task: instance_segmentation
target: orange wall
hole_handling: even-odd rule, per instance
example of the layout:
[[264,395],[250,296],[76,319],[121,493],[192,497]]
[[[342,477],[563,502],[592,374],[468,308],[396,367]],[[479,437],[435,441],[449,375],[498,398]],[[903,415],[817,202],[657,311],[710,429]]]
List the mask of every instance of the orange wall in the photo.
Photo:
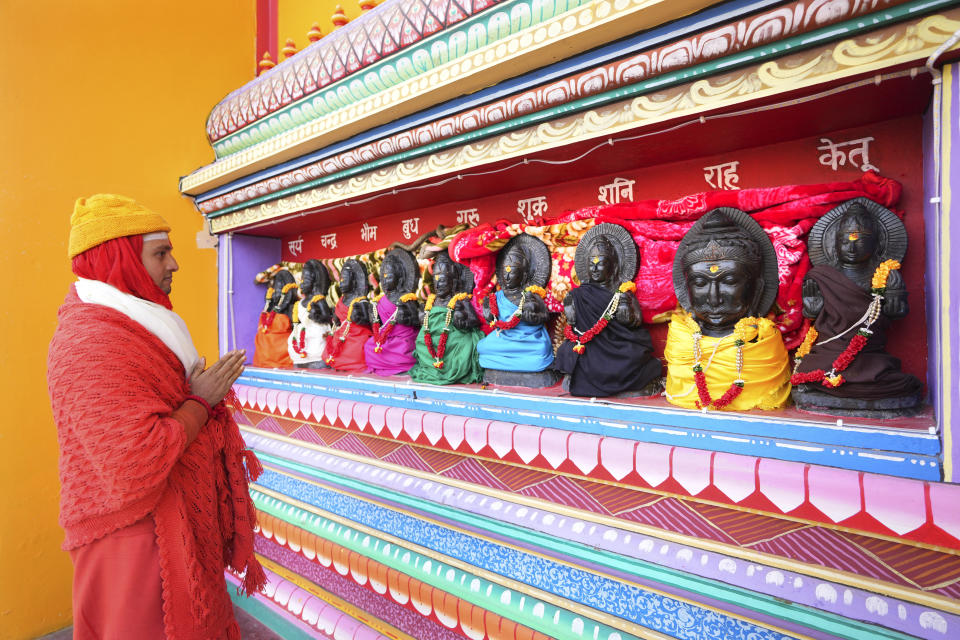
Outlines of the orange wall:
[[72,280],[66,255],[69,216],[76,197],[101,191],[126,193],[166,216],[173,228],[172,237],[181,268],[174,281],[173,305],[190,326],[200,353],[216,357],[216,251],[197,249],[195,235],[203,226],[191,203],[178,194],[177,178],[214,158],[203,133],[206,116],[217,101],[250,78],[254,48],[254,0],[168,0],[164,2],[117,1],[7,0],[0,2],[0,272],[2,276],[0,395],[0,639],[32,638],[70,624],[71,562],[59,548],[64,536],[58,525],[57,441],[45,388],[46,348],[55,326],[55,312]]

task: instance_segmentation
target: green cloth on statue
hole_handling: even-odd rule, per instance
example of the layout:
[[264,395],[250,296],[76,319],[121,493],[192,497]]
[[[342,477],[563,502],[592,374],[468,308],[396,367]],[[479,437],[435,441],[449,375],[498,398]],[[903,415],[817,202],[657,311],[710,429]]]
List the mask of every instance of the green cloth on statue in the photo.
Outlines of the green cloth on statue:
[[[412,381],[440,385],[481,382],[483,378],[483,370],[480,366],[476,346],[484,334],[478,329],[459,330],[451,323],[448,337],[443,355],[443,367],[438,369],[434,365],[434,358],[430,354],[424,341],[424,331],[422,327],[416,339],[415,355],[417,363],[410,371]],[[439,346],[447,311],[446,305],[437,305],[429,311],[428,324],[435,350]]]

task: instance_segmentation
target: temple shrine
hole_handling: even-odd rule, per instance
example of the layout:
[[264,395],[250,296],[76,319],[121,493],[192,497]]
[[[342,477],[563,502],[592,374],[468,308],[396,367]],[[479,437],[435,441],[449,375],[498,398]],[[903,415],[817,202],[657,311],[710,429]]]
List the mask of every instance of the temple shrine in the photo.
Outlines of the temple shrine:
[[251,487],[259,524],[255,546],[270,581],[264,594],[234,601],[285,638],[389,639],[686,639],[755,640],[960,638],[960,316],[956,301],[960,267],[951,244],[960,237],[952,191],[960,182],[960,1],[935,0],[387,0],[349,21],[339,6],[331,25],[313,25],[307,46],[258,42],[259,75],[212,106],[205,130],[217,159],[184,175],[179,185],[218,240],[219,347],[260,354],[235,385],[237,422],[266,470]]

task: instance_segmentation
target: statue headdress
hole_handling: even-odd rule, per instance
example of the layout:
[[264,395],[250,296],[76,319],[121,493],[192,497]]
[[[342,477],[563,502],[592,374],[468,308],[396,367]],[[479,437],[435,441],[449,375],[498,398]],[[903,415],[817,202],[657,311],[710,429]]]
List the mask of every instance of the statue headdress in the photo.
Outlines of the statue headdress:
[[706,261],[733,260],[744,263],[760,265],[760,280],[758,284],[753,313],[766,316],[776,299],[779,286],[777,258],[772,242],[757,222],[745,212],[729,207],[722,207],[709,212],[699,219],[684,236],[679,245],[673,262],[673,279],[675,293],[680,304],[686,311],[692,311],[686,284],[685,269],[694,263]]
[[906,228],[898,216],[888,209],[866,197],[859,197],[845,202],[826,213],[813,225],[808,238],[809,256],[813,266],[823,264],[834,265],[838,264],[837,251],[833,239],[844,217],[852,207],[862,207],[873,219],[878,235],[876,239],[876,249],[871,263],[874,268],[885,260],[892,259],[902,263],[908,244]]

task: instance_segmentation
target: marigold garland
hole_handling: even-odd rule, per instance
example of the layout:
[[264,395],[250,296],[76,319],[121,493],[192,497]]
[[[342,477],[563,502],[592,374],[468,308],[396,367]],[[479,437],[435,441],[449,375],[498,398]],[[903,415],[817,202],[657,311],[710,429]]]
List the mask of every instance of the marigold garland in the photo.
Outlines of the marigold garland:
[[295,283],[287,283],[289,284],[284,285],[282,289],[281,290],[281,295],[285,295],[287,293],[292,289],[296,288],[299,286]]
[[635,291],[635,284],[631,281],[626,281],[621,284],[597,322],[588,330],[578,335],[573,327],[569,324],[564,327],[564,337],[571,342],[575,343],[573,347],[574,352],[581,354],[585,349],[586,344],[588,343],[605,328],[614,315],[619,305],[620,299],[624,293]]
[[313,305],[317,302],[325,300],[325,296],[321,294],[316,294],[310,299],[306,307],[308,312],[310,311]]
[[733,333],[735,337],[734,343],[737,348],[736,361],[737,376],[730,386],[719,399],[714,400],[709,392],[704,369],[702,365],[702,356],[701,347],[702,331],[699,330],[693,334],[694,365],[692,367],[699,398],[695,405],[701,410],[705,412],[710,409],[722,409],[730,404],[742,393],[746,381],[742,380],[743,357],[743,348],[746,342],[746,328],[751,325],[755,325],[760,321],[755,317],[746,317],[741,319],[736,323]]
[[354,309],[354,305],[362,301],[368,301],[367,297],[358,296],[353,299],[348,307],[347,317],[345,322],[334,332],[332,337],[335,338],[332,342],[331,354],[325,360],[328,365],[332,367],[336,358],[341,353],[352,323],[352,314]]
[[448,337],[450,324],[455,306],[459,301],[469,299],[473,296],[469,293],[458,293],[448,301],[446,314],[444,324],[439,342],[435,350],[429,326],[429,314],[435,302],[436,294],[431,294],[428,298],[425,307],[423,322],[424,343],[430,355],[434,360],[433,365],[436,369],[442,369],[444,365],[443,357]]
[[[872,299],[865,315],[863,324],[859,327],[847,346],[833,362],[831,370],[826,372],[820,369],[804,373],[797,372],[801,361],[809,352],[818,336],[816,329],[811,325],[796,355],[796,362],[791,381],[793,385],[820,382],[823,386],[835,388],[847,382],[841,374],[854,360],[867,343],[869,336],[873,333],[870,327],[879,318],[890,272],[902,268],[898,261],[890,259],[883,262],[876,268],[871,280],[871,289]],[[853,325],[844,332],[829,340],[836,339],[852,329]]]

